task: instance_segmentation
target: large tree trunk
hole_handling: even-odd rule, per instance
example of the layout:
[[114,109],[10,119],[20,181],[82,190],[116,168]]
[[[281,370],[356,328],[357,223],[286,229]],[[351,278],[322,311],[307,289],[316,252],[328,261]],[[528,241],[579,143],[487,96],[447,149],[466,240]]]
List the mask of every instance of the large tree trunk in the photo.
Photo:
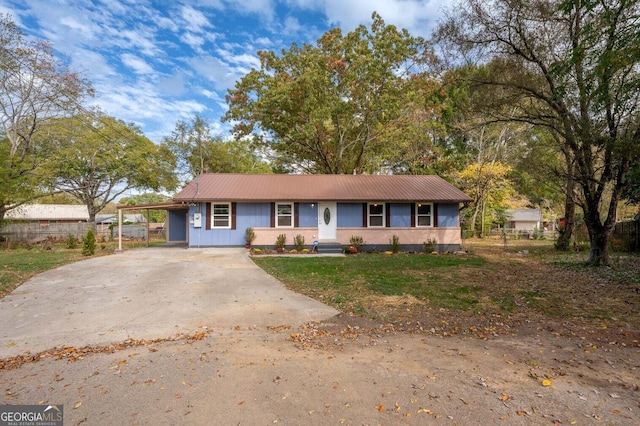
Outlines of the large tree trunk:
[[555,245],[556,249],[562,251],[568,251],[570,248],[570,243],[575,226],[575,215],[576,205],[574,196],[575,194],[574,166],[570,155],[566,152],[564,152],[566,161],[567,171],[565,192],[565,205],[564,212],[565,224],[559,231],[559,235]]

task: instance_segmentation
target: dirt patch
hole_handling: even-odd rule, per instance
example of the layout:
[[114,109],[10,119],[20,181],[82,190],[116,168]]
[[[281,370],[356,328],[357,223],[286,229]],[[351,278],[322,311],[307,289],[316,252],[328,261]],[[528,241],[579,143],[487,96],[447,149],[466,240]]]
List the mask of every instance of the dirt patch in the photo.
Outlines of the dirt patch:
[[[240,324],[224,330],[205,323],[207,334],[195,339],[145,342],[141,345],[123,345],[115,351],[83,348],[81,357],[42,358],[19,364],[19,368],[0,370],[0,404],[65,404],[65,424],[262,424],[433,424],[466,425],[489,424],[528,425],[538,424],[575,425],[585,424],[640,425],[640,338],[635,281],[619,277],[620,269],[588,269],[543,263],[532,253],[508,253],[500,247],[486,253],[490,265],[464,274],[470,285],[493,282],[496,292],[505,295],[504,306],[477,312],[432,307],[410,296],[366,297],[365,306],[370,316],[342,314],[323,322],[294,326],[284,323],[262,328]],[[547,309],[551,299],[565,310],[555,313]],[[602,316],[593,315],[599,303],[603,306]],[[625,266],[637,262],[624,258]],[[457,270],[450,279],[461,279]]]

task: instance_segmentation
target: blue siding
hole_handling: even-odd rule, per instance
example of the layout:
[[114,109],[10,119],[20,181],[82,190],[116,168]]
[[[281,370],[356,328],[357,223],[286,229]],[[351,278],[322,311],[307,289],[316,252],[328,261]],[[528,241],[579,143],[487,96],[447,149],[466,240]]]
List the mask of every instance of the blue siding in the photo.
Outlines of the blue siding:
[[458,212],[458,204],[438,204],[438,227],[459,227]]
[[390,213],[390,227],[411,227],[411,204],[395,204],[387,203],[386,206]]
[[167,210],[168,217],[169,229],[168,241],[187,241],[186,226],[186,222],[187,210]]
[[242,235],[244,238],[244,232],[247,227],[270,227],[270,218],[271,210],[270,203],[236,203],[236,224],[237,230],[242,231]]
[[317,211],[317,205],[315,202],[313,208],[310,203],[299,203],[299,227],[317,227],[318,222]]
[[[191,246],[243,246],[245,243],[244,239],[245,229],[249,227],[264,228],[271,226],[271,203],[236,203],[236,229],[206,229],[206,207],[205,202],[189,209],[189,220],[192,221],[195,212],[203,212],[202,228],[195,228],[189,224],[189,242]],[[338,228],[355,227],[363,227],[362,203],[337,203],[337,224]],[[390,227],[407,228],[411,226],[411,203],[389,203],[386,205],[390,213]],[[169,211],[170,219],[170,241],[186,241],[186,224],[184,211]],[[438,227],[458,227],[458,204],[438,204]],[[300,203],[298,213],[299,227],[308,228],[317,227],[317,203]]]
[[337,227],[363,227],[363,210],[362,203],[337,203]]

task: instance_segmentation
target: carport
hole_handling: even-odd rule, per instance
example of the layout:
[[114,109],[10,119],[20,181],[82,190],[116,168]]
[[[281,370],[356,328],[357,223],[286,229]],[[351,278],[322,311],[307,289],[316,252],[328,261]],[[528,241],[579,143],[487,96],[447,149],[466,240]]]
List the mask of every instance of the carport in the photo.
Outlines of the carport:
[[122,237],[123,211],[136,210],[145,210],[147,219],[146,240],[147,246],[149,246],[149,210],[164,210],[168,213],[165,222],[165,228],[167,243],[173,243],[177,244],[184,243],[188,243],[188,203],[180,202],[167,201],[158,203],[133,205],[118,205],[118,250],[122,250]]

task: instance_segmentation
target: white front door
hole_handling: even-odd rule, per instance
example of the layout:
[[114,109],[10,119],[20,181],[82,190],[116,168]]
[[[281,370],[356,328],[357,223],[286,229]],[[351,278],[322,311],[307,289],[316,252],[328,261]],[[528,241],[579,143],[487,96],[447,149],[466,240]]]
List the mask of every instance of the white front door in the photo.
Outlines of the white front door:
[[332,241],[336,239],[337,236],[336,232],[337,228],[337,210],[336,203],[330,203],[322,202],[318,204],[318,240],[328,240]]

